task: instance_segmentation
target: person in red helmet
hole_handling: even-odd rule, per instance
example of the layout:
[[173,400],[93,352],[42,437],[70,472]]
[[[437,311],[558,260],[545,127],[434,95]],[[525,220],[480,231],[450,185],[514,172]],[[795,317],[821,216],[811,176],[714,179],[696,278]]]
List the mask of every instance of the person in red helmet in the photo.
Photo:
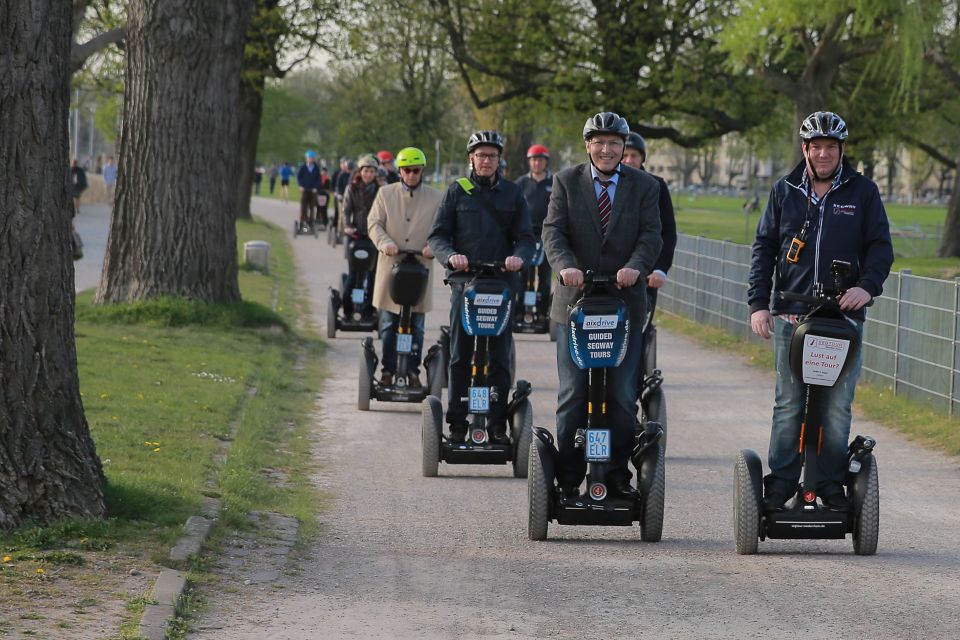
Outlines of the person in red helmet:
[[380,163],[380,168],[386,172],[386,184],[393,184],[400,181],[400,176],[394,166],[394,157],[392,153],[386,150],[382,150],[375,154]]
[[[532,226],[537,242],[541,242],[542,227],[546,217],[552,188],[552,175],[548,168],[550,155],[547,146],[540,144],[534,144],[527,150],[527,158],[530,171],[517,179],[516,183],[521,189],[528,205]],[[542,316],[549,312],[552,270],[548,261],[544,258],[538,267],[538,297],[537,311]]]

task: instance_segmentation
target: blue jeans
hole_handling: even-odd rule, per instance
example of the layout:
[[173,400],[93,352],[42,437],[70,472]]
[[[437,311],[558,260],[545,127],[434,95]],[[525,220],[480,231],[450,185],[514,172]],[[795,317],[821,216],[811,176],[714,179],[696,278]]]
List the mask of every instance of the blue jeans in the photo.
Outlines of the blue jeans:
[[[463,301],[463,286],[453,286],[451,297],[450,336],[450,351],[447,422],[450,425],[467,423],[468,404],[460,398],[467,397],[471,374],[471,362],[474,352],[474,337],[468,335],[461,323],[461,317]],[[508,322],[502,334],[494,337],[478,338],[488,340],[488,352],[489,372],[487,376],[487,386],[496,387],[499,399],[490,402],[487,424],[491,427],[506,426],[508,398],[511,387],[510,359],[513,342],[511,323]]]
[[[559,451],[558,481],[564,487],[578,487],[586,475],[586,463],[583,450],[574,448],[576,429],[587,428],[587,414],[589,371],[577,367],[569,353],[569,325],[565,324],[557,342],[557,358],[559,377],[557,417],[557,431]],[[634,442],[637,407],[637,386],[641,368],[643,337],[640,325],[632,325],[626,356],[619,367],[606,370],[607,420],[611,433],[612,457],[606,468],[607,483],[622,479],[627,482],[632,476],[627,466]]]
[[[383,371],[393,374],[397,373],[397,367],[398,357],[396,349],[396,336],[397,328],[400,322],[400,315],[385,311],[380,311],[379,326],[380,335],[382,342],[382,352],[381,363]],[[408,355],[408,374],[418,376],[425,331],[425,313],[411,313],[411,321],[413,332],[412,352]]]
[[[795,325],[777,316],[775,320],[774,344],[777,375],[776,393],[768,458],[770,473],[765,479],[767,490],[793,495],[800,479],[802,468],[802,460],[799,448],[800,431],[804,416],[806,386],[794,376],[789,363],[790,342]],[[851,421],[851,407],[861,368],[862,348],[858,348],[854,353],[848,355],[849,362],[833,387],[820,387],[819,393],[824,406],[821,413],[823,420],[823,440],[817,468],[818,486],[813,489],[820,491],[826,486],[844,483],[846,468],[846,459]],[[862,322],[856,322],[857,333],[862,337]],[[815,433],[811,427],[806,434]]]

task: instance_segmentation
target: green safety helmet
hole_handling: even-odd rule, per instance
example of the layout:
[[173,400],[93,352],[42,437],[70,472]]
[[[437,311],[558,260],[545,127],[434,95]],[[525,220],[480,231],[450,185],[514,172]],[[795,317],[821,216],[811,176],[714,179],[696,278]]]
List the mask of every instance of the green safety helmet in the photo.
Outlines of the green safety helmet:
[[379,168],[380,163],[374,155],[370,154],[365,154],[358,159],[357,164],[357,168],[360,169],[367,167],[375,168]]
[[414,166],[425,166],[427,161],[424,152],[418,148],[412,147],[407,147],[398,152],[396,160],[396,165],[398,168]]

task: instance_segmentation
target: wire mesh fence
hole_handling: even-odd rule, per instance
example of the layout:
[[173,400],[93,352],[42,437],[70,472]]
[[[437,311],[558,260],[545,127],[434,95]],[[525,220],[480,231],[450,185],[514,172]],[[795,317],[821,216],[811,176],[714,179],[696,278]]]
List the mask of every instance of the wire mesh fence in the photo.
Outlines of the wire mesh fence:
[[[953,415],[960,412],[960,279],[949,281],[916,276],[906,270],[892,273],[885,284],[884,292],[869,310],[864,330],[863,379],[893,389],[894,393],[924,403]],[[659,294],[657,306],[700,323],[720,328],[751,341],[761,341],[750,332],[748,307],[746,303],[751,247],[743,245],[680,234],[669,280]]]

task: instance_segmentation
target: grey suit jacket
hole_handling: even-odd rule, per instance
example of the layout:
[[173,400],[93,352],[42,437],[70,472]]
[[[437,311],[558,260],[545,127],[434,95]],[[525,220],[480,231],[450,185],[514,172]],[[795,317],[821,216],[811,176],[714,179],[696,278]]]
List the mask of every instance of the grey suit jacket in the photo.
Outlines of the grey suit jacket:
[[[644,280],[650,272],[662,248],[661,227],[658,203],[659,183],[648,174],[622,164],[606,237],[601,234],[598,206],[589,162],[558,172],[554,178],[548,213],[543,226],[542,238],[547,258],[555,273],[573,267],[583,271],[592,270],[600,274],[613,274],[625,267],[636,269]],[[568,308],[582,295],[578,288],[558,285],[554,293],[550,318],[566,325]],[[620,291],[619,295],[629,303],[631,318],[635,327],[643,321],[646,311],[646,286],[639,279],[637,285]]]

